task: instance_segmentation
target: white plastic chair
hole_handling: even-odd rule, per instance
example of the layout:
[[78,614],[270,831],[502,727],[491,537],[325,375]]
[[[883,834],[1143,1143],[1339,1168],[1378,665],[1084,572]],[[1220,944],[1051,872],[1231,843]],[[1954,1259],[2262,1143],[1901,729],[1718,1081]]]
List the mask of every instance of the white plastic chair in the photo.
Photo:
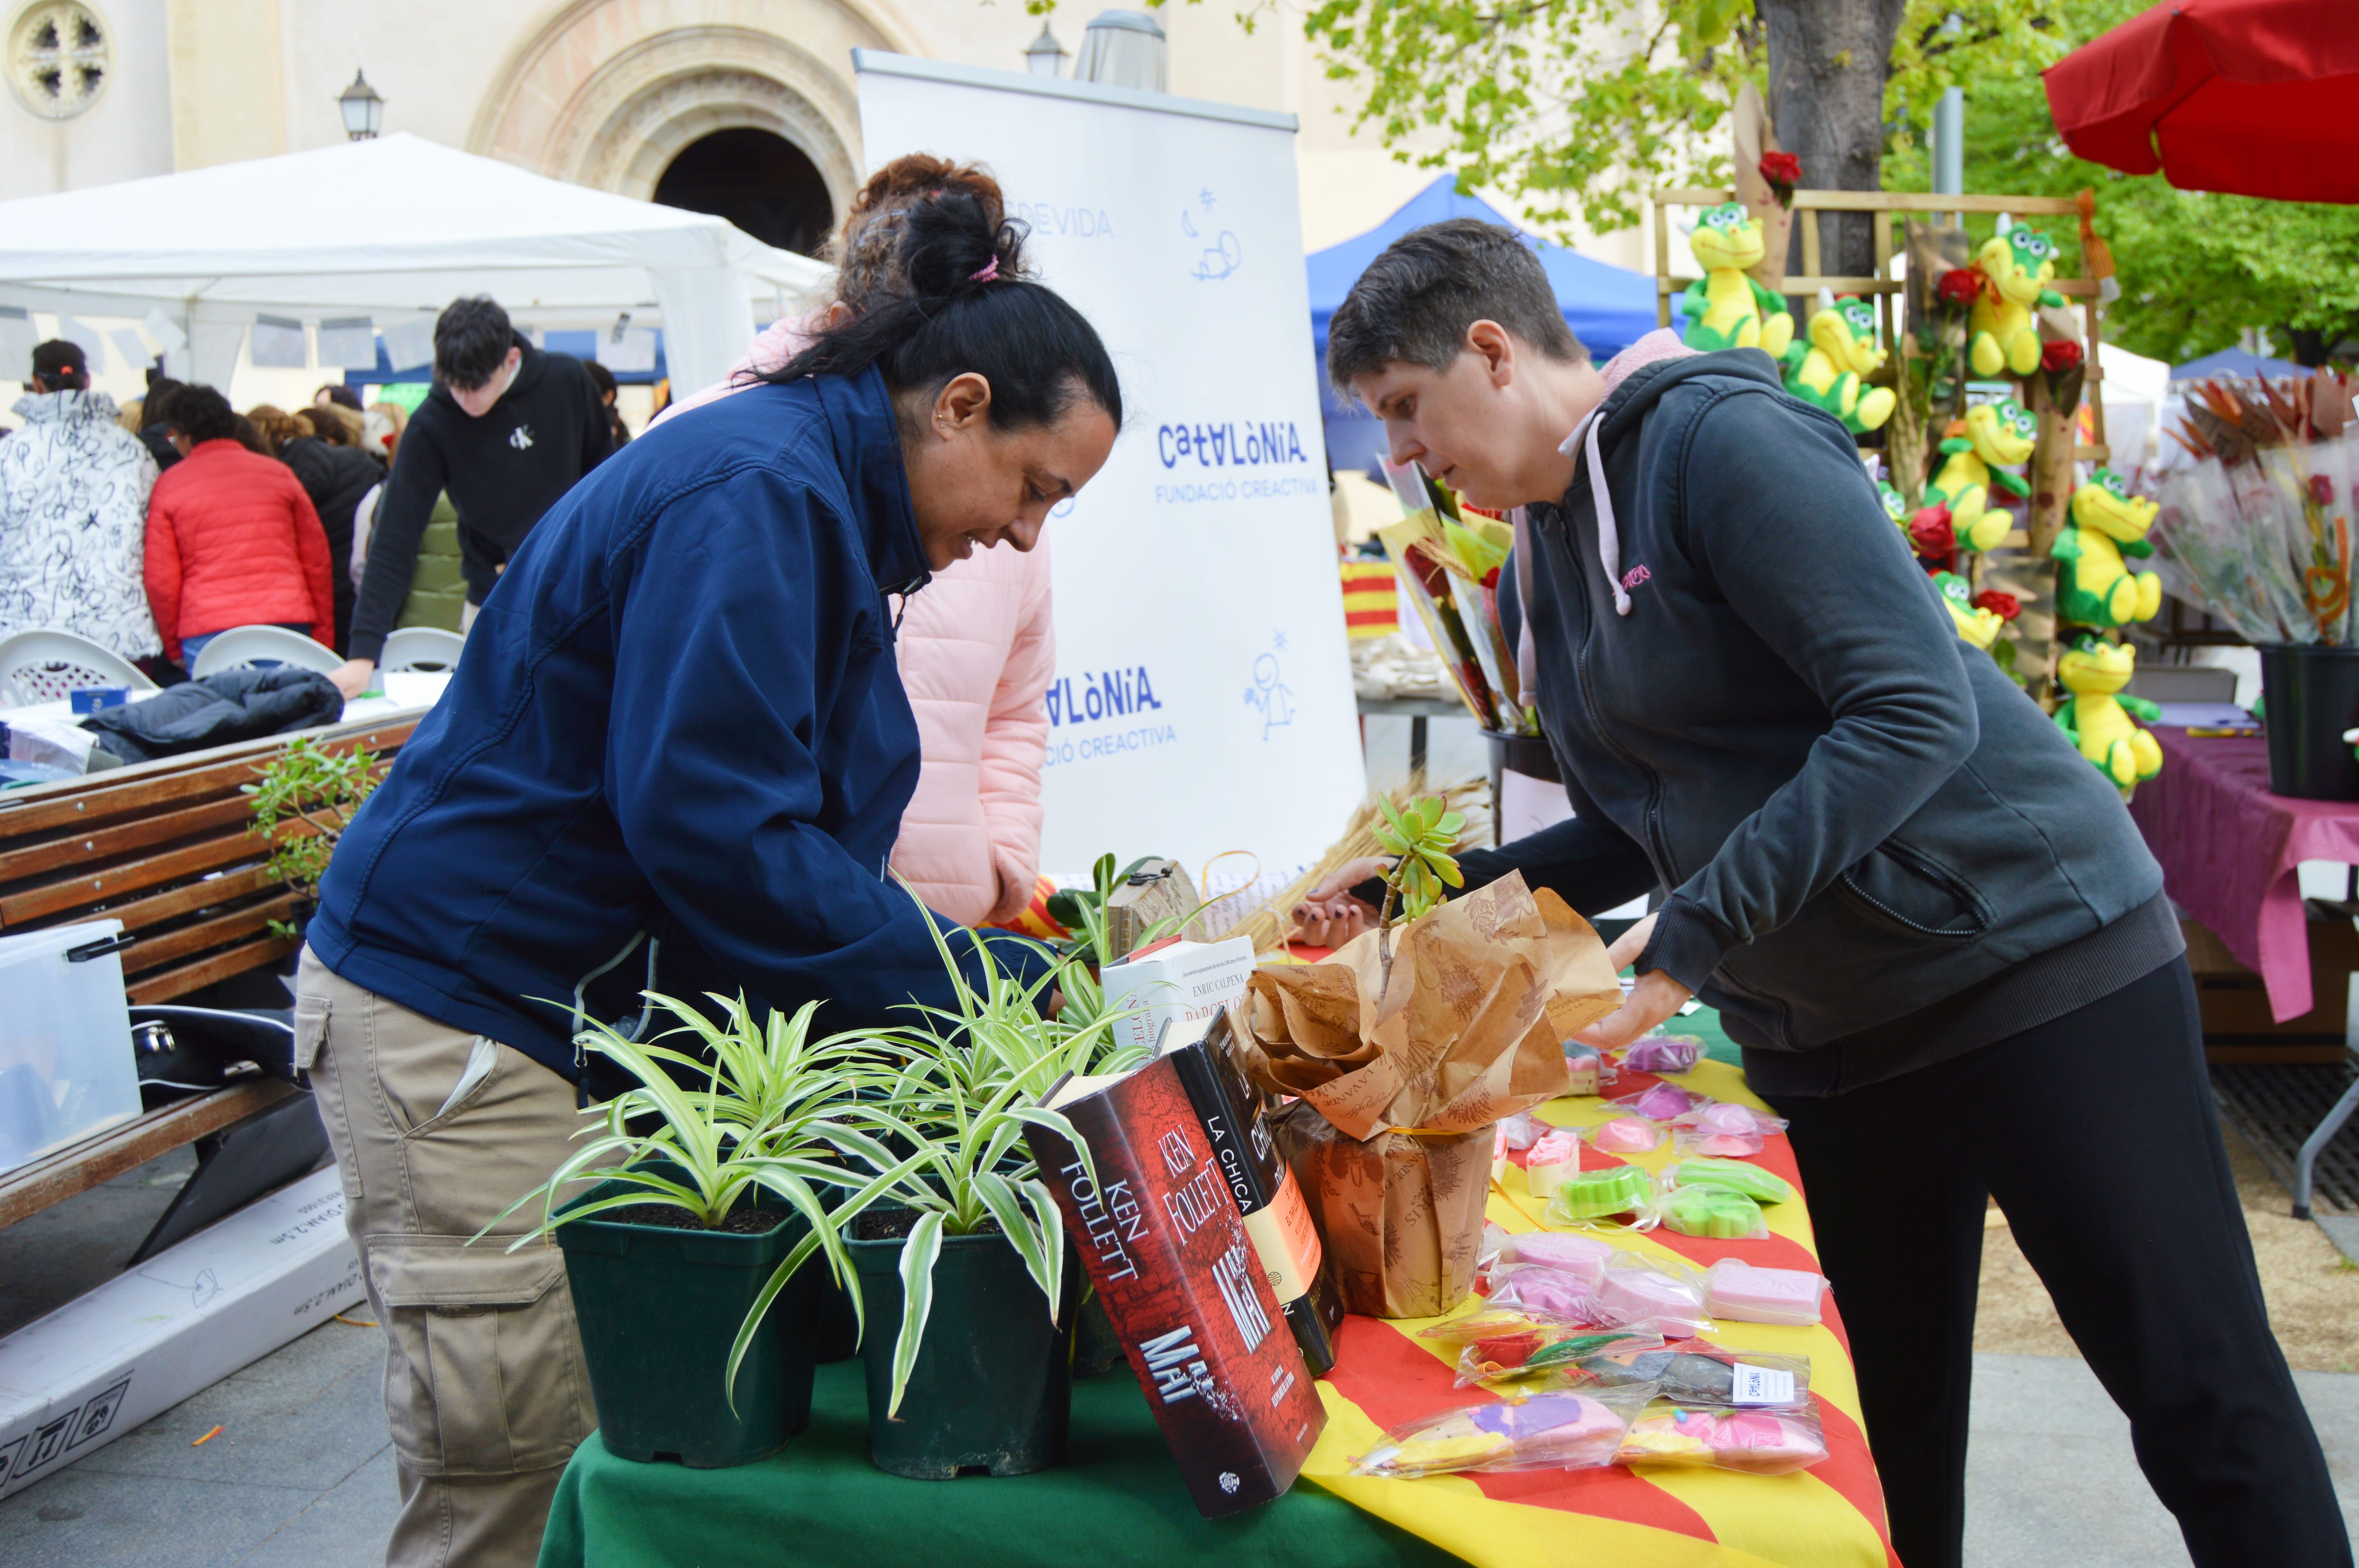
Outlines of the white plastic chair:
[[0,696],[13,706],[67,700],[73,690],[90,687],[123,686],[136,691],[154,691],[158,687],[129,663],[103,646],[63,630],[43,628],[25,631],[0,639]]
[[270,624],[254,624],[232,628],[215,635],[199,653],[190,669],[193,678],[269,664],[287,665],[330,676],[343,664],[331,649],[300,633]]
[[429,626],[397,629],[387,635],[377,663],[380,671],[444,673],[453,670],[459,662],[464,641],[458,633]]

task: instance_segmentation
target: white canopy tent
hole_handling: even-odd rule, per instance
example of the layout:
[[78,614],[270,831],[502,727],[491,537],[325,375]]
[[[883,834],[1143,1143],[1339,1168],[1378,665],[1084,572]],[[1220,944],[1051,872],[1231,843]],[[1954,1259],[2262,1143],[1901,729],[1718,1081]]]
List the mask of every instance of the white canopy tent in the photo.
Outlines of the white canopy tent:
[[720,380],[751,339],[757,298],[766,317],[794,309],[822,288],[831,273],[821,263],[760,243],[723,219],[568,184],[408,135],[400,135],[0,204],[0,304],[58,312],[140,318],[158,308],[189,337],[193,378],[225,387],[256,312],[406,319],[434,313],[458,295],[489,293],[523,324],[603,324],[628,311],[635,326],[663,325],[669,375],[685,389]]

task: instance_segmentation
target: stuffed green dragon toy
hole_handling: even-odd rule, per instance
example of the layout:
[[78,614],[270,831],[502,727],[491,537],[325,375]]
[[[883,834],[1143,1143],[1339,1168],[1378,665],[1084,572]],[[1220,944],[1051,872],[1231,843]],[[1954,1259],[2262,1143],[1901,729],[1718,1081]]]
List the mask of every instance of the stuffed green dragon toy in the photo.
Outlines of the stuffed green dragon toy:
[[1824,287],[1819,291],[1819,307],[1808,321],[1808,341],[1791,344],[1784,356],[1786,389],[1789,394],[1837,416],[1854,434],[1873,431],[1887,422],[1897,401],[1893,390],[1864,386],[1864,379],[1881,366],[1889,356],[1876,342],[1874,307],[1855,295],[1837,298]]
[[1740,347],[1756,347],[1782,361],[1793,340],[1794,320],[1784,298],[1754,281],[1745,270],[1761,262],[1767,251],[1762,227],[1741,205],[1731,201],[1704,211],[1690,238],[1690,249],[1706,274],[1680,296],[1677,309],[1690,320],[1681,341],[1689,348],[1705,352]]
[[1906,539],[1910,514],[1904,497],[1888,481],[1878,479],[1875,482],[1880,501],[1888,517]]
[[1969,360],[1975,375],[1990,378],[2006,371],[2018,378],[2028,375],[2041,367],[2041,343],[2031,312],[2033,305],[2063,305],[2062,296],[2045,287],[2055,276],[2056,244],[2047,234],[2015,223],[2001,213],[1995,236],[1978,251],[1974,265],[1984,283],[1969,314]]
[[2110,644],[2093,633],[2082,633],[2058,662],[2058,681],[2072,695],[2056,710],[2055,722],[2080,752],[2125,793],[2138,782],[2158,775],[2163,761],[2158,742],[2132,719],[2152,723],[2159,718],[2158,706],[2145,699],[2119,695],[2134,673],[2136,649],[2128,644]]
[[2124,481],[2112,470],[2101,468],[2071,498],[2069,525],[2060,532],[2050,551],[2059,567],[2057,608],[2066,620],[2084,626],[2109,627],[2153,618],[2160,609],[2161,585],[2156,572],[2131,573],[2122,557],[2145,558],[2155,550],[2145,537],[2159,509],[2156,501],[2129,498]]
[[1951,572],[1939,572],[1932,578],[1962,640],[1986,653],[1993,645],[2005,623],[2003,618],[1994,611],[1973,604],[1973,590],[1966,579]]
[[1973,407],[1939,447],[1946,460],[1925,489],[1925,503],[1946,505],[1950,510],[1959,548],[1981,552],[1996,546],[2015,525],[2012,513],[1988,507],[1989,491],[1994,484],[2017,500],[2027,496],[2030,489],[2025,479],[2006,470],[2027,462],[2034,451],[2037,418],[2010,397]]

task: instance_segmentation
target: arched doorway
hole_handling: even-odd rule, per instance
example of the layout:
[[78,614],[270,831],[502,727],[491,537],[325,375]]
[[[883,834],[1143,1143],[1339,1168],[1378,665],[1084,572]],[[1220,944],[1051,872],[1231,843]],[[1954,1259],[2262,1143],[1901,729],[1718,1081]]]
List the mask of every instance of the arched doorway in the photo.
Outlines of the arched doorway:
[[816,256],[833,226],[834,211],[825,179],[811,159],[787,139],[766,129],[740,125],[711,133],[683,147],[665,168],[652,194],[658,203],[724,217],[752,236],[777,248]]

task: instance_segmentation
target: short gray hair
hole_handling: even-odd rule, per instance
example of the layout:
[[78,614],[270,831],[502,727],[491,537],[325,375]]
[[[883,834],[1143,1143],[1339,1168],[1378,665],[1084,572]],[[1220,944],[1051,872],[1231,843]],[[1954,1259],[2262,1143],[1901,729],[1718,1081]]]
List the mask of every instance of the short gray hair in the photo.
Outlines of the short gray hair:
[[1464,217],[1421,227],[1395,241],[1361,276],[1330,321],[1327,373],[1347,404],[1353,381],[1397,361],[1445,372],[1464,349],[1466,330],[1477,320],[1489,319],[1553,360],[1586,362],[1587,353],[1564,319],[1540,262],[1523,235],[1508,228]]

